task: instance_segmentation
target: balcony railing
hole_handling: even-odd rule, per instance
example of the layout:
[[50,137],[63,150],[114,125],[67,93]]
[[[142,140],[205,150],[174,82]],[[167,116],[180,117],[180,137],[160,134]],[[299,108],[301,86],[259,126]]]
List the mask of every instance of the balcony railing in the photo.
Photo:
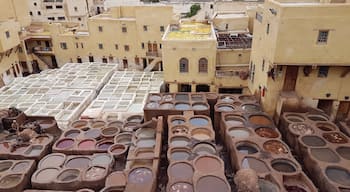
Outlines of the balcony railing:
[[53,54],[53,51],[51,47],[34,47],[32,51],[34,52],[32,53],[45,54]]
[[162,56],[160,52],[146,52],[146,56],[155,57],[161,57]]

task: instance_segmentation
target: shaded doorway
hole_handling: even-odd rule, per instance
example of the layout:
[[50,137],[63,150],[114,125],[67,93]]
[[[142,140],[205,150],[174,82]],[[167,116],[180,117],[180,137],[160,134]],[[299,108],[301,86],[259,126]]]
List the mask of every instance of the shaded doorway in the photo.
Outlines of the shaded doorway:
[[191,92],[191,85],[189,84],[179,84],[178,89],[179,92]]
[[208,85],[202,84],[198,84],[200,85],[196,85],[196,92],[209,92],[210,90],[210,86]]
[[318,102],[317,108],[321,109],[322,110],[328,115],[330,115],[332,111],[333,100],[324,100],[320,99]]
[[295,89],[298,73],[298,66],[287,66],[285,75],[285,79],[282,91],[294,91]]
[[242,94],[243,92],[243,88],[219,88],[219,93],[235,94]]

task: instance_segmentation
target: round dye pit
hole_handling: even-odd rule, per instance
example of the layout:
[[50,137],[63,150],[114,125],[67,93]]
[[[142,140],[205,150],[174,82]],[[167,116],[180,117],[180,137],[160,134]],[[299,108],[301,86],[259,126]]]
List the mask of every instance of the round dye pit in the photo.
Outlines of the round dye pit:
[[199,143],[197,144],[193,147],[192,152],[198,155],[212,155],[216,154],[216,148],[212,145],[208,143]]
[[79,175],[80,175],[80,171],[77,169],[65,169],[67,170],[63,170],[58,176],[57,179],[61,182],[70,182],[78,179]]
[[60,149],[65,149],[73,147],[74,143],[75,143],[73,139],[68,138],[64,138],[57,142],[56,147]]
[[254,124],[257,125],[269,126],[273,124],[271,120],[266,116],[262,115],[253,115],[249,117],[249,121]]
[[311,151],[311,155],[318,160],[331,163],[336,163],[340,161],[340,159],[338,155],[332,150],[328,148],[311,148],[310,151]]
[[159,105],[159,109],[170,110],[168,109],[173,109],[174,108],[174,104],[172,103],[167,102],[163,103]]
[[57,167],[61,166],[64,162],[65,161],[65,157],[64,155],[56,154],[53,154],[49,155],[45,157],[40,161],[39,166],[40,168],[53,167]]
[[27,144],[23,144],[18,147],[14,149],[16,150],[14,150],[13,153],[17,153],[17,154],[25,152],[28,148],[30,146]]
[[175,100],[180,101],[189,101],[189,95],[187,94],[175,94]]
[[241,163],[242,168],[249,168],[254,170],[258,173],[262,173],[269,172],[269,169],[266,164],[262,161],[252,157],[247,157],[243,159],[242,164]]
[[91,127],[94,128],[101,129],[105,127],[106,126],[106,122],[104,121],[100,121],[99,120],[91,122]]
[[194,163],[194,166],[196,170],[206,173],[211,173],[222,169],[223,167],[223,165],[219,159],[213,156],[201,156],[197,158]]
[[9,168],[14,164],[12,162],[8,161],[2,161],[4,162],[0,162],[0,172],[3,172],[9,170],[7,169],[11,169]]
[[151,95],[149,98],[150,101],[160,101],[161,100],[161,96],[157,95]]
[[139,123],[131,122],[126,122],[123,126],[123,130],[129,132],[133,132],[136,127],[138,124]]
[[186,103],[179,103],[175,104],[175,109],[178,110],[188,110],[192,107],[188,104]]
[[191,100],[194,101],[203,101],[204,99],[202,95],[191,95]]
[[336,150],[339,155],[343,158],[349,160],[350,160],[350,147],[338,147]]
[[85,157],[75,157],[77,158],[73,158],[67,161],[65,165],[67,166],[65,167],[77,169],[82,169],[80,168],[84,169],[88,167],[91,161],[89,158]]
[[32,142],[34,144],[45,144],[49,142],[50,138],[51,137],[45,136],[39,136],[35,138]]
[[195,110],[207,110],[208,108],[208,106],[206,104],[202,103],[196,103],[192,105],[192,109]]
[[246,143],[244,143],[240,144],[242,143],[238,144],[236,148],[238,152],[242,153],[243,154],[254,154],[258,152],[258,150],[256,146],[252,144]]
[[213,176],[203,176],[205,177],[201,177],[197,182],[195,191],[204,192],[211,192],[216,191],[225,192],[229,192],[230,190],[228,183],[227,183],[223,180],[220,178]]
[[279,137],[279,133],[275,130],[271,128],[267,128],[264,127],[260,128],[259,128],[254,131],[261,137],[270,138],[277,138]]
[[132,134],[130,133],[120,133],[114,137],[114,141],[115,143],[119,143],[123,144],[130,145],[132,140]]
[[150,109],[155,109],[159,108],[159,104],[156,102],[150,102],[146,104],[146,107]]
[[106,169],[102,167],[93,166],[95,167],[91,167],[86,171],[85,175],[85,178],[88,180],[97,180],[103,178],[106,174]]
[[290,124],[289,128],[291,132],[295,134],[296,135],[300,136],[301,135],[309,135],[314,133],[314,131],[312,127],[307,124],[303,123],[292,123],[294,124]]
[[184,147],[188,145],[190,140],[189,138],[180,136],[176,136],[172,138],[171,137],[170,146],[175,147]]
[[296,167],[295,163],[292,162],[292,161],[285,159],[276,159],[278,160],[273,160],[271,164],[272,168],[277,171],[280,172],[287,173],[291,173],[296,172]]
[[339,167],[327,167],[325,172],[327,177],[334,182],[339,184],[341,185],[350,186],[350,175],[349,171],[343,168]]
[[75,130],[74,129],[67,131],[64,135],[65,137],[70,138],[75,138],[80,134],[80,130]]
[[244,120],[241,116],[235,115],[229,115],[225,117],[225,123],[227,127],[239,127],[244,126]]
[[29,147],[28,150],[25,151],[24,154],[30,156],[39,156],[43,150],[43,146],[41,145],[33,145]]
[[137,149],[136,152],[136,157],[139,158],[147,159],[155,157],[154,156],[154,150],[152,149]]
[[0,187],[3,188],[8,188],[13,187],[19,184],[20,184],[20,183],[22,179],[22,175],[18,174],[11,174],[13,175],[8,175],[4,177],[0,180]]
[[113,121],[107,124],[107,127],[113,127],[122,128],[124,123],[122,121],[116,120],[117,121]]
[[138,139],[136,142],[136,147],[141,148],[152,148],[154,147],[156,143],[155,139],[151,138],[146,138],[142,139]]
[[244,95],[240,96],[237,98],[244,102],[256,102],[256,98],[254,96],[250,95]]
[[72,128],[83,129],[87,127],[88,127],[88,121],[82,120],[76,120],[78,121],[74,121],[71,125]]
[[280,191],[278,186],[275,184],[267,180],[263,179],[259,179],[258,182],[260,192],[278,192]]
[[173,134],[175,135],[179,135],[188,134],[188,129],[189,131],[188,127],[184,126],[176,126],[172,128],[171,129]]
[[178,163],[175,163],[169,166],[169,171],[168,169],[169,174],[169,178],[173,179],[172,180],[176,179],[183,180],[192,179],[194,172],[193,167],[189,164],[187,163],[182,162]]
[[106,154],[98,154],[94,156],[92,160],[92,165],[105,165],[103,166],[109,165],[112,161],[112,157],[110,155]]
[[97,139],[99,138],[101,134],[101,130],[99,129],[92,129],[88,130],[87,133],[86,131],[84,135],[86,138],[93,139]]
[[90,150],[95,148],[95,146],[96,142],[93,140],[91,139],[87,139],[82,141],[78,144],[78,148],[84,150]]
[[289,114],[285,116],[286,120],[291,121],[289,122],[295,123],[304,122],[305,120],[305,118],[303,116],[295,114]]
[[191,184],[184,182],[178,182],[170,186],[170,189],[169,187],[168,192],[194,192],[193,186]]
[[299,186],[296,186],[284,185],[285,190],[288,192],[307,192],[305,189]]
[[173,101],[173,96],[168,94],[167,95],[163,95],[163,100],[167,102],[172,101]]
[[203,128],[196,128],[191,131],[191,136],[195,139],[200,141],[209,140],[211,138],[212,134],[212,133],[209,129]]
[[318,123],[317,122],[316,127],[323,131],[328,131],[326,132],[331,131],[335,131],[336,129],[336,128],[333,124],[326,122],[321,122],[323,123]]
[[181,161],[188,160],[190,156],[190,152],[189,152],[185,150],[174,150],[173,152],[172,150],[170,157],[171,155],[171,160],[177,161]]
[[221,112],[226,112],[233,111],[236,109],[232,106],[228,105],[219,105],[217,108],[217,110]]
[[141,139],[148,138],[155,138],[156,133],[155,129],[151,128],[140,128],[142,129],[138,129],[136,132],[136,137]]
[[119,155],[124,154],[127,150],[127,146],[123,144],[115,144],[111,146],[110,146],[108,150],[112,155],[114,155],[118,157]]
[[176,119],[178,118],[174,119],[171,121],[172,125],[180,125],[185,123],[185,120],[183,119]]
[[275,154],[285,154],[289,152],[289,151],[286,145],[283,143],[277,140],[271,140],[267,141],[263,144],[263,148],[267,151]]
[[102,150],[108,150],[109,147],[114,144],[112,141],[105,141],[97,144],[97,149]]
[[121,130],[117,127],[109,127],[102,129],[102,130],[101,132],[104,137],[113,137],[119,133],[120,131]]
[[227,130],[229,135],[234,138],[239,139],[244,139],[249,137],[250,135],[250,131],[245,128],[231,127],[233,128],[230,128]]
[[316,121],[327,121],[330,119],[328,117],[321,115],[314,114],[311,114],[307,115],[307,117],[309,120]]
[[229,103],[233,103],[234,100],[235,99],[229,96],[223,96],[220,100],[220,102]]
[[147,168],[139,167],[141,168],[136,168],[131,171],[128,176],[128,182],[131,184],[140,184],[142,185],[150,183],[153,181],[153,175],[152,171],[148,168]]
[[141,123],[143,120],[143,116],[141,115],[131,115],[133,116],[129,116],[126,120],[128,122]]
[[323,134],[323,138],[324,138],[328,141],[332,143],[342,144],[347,143],[348,143],[348,139],[343,134],[336,132],[332,132],[334,133],[325,133]]
[[191,125],[196,126],[205,126],[209,125],[209,120],[207,118],[199,117],[193,117],[195,118],[191,118],[189,121]]
[[301,140],[304,144],[308,146],[315,147],[325,146],[326,144],[326,142],[321,138],[317,136],[313,136],[307,135],[308,136],[303,136],[301,139]]
[[244,104],[243,106],[242,104],[242,108],[241,106],[242,110],[243,110],[250,113],[259,112],[261,111],[261,109],[258,105],[250,104]]
[[14,168],[13,166],[12,171],[17,172],[22,172],[28,168],[30,164],[28,161],[22,161],[24,162],[20,162],[14,165]]
[[52,181],[57,178],[57,176],[59,173],[59,169],[55,168],[45,168],[43,169],[38,172],[37,173],[35,179],[39,181],[40,182],[44,183],[48,183]]

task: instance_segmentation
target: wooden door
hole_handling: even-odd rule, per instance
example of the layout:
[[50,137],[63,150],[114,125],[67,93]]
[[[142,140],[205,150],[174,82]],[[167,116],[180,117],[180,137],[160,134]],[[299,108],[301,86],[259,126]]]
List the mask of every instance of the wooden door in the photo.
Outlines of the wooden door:
[[350,117],[349,110],[350,112],[350,101],[341,101],[339,105],[336,117],[336,120],[345,120],[345,119]]
[[283,91],[294,91],[295,89],[298,73],[298,66],[287,66],[285,77],[284,85],[283,87]]

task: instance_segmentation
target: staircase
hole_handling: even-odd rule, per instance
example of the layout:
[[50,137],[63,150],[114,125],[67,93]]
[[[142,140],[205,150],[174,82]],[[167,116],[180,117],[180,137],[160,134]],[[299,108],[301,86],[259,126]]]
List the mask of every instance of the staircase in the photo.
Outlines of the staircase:
[[156,65],[160,63],[162,60],[162,58],[160,57],[158,57],[154,59],[144,70],[144,72],[150,72],[154,69]]

